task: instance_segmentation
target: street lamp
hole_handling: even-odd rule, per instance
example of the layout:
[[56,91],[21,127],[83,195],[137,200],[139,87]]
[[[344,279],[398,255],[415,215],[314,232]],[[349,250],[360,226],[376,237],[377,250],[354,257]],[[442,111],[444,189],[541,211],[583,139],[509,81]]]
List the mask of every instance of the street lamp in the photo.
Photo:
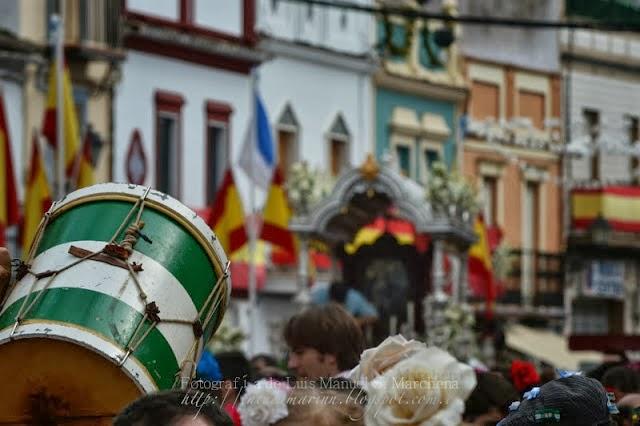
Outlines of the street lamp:
[[612,229],[608,221],[600,213],[589,227],[589,231],[591,235],[592,242],[598,245],[607,245],[609,241],[610,236]]

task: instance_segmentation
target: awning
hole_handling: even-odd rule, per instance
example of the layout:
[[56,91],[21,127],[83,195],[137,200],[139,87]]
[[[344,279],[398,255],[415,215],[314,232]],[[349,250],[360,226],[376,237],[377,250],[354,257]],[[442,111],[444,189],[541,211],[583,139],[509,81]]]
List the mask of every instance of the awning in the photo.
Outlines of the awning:
[[508,327],[505,334],[507,347],[531,357],[549,364],[557,368],[572,370],[580,370],[583,364],[599,364],[603,362],[603,354],[599,352],[587,351],[569,351],[568,338],[552,331],[542,330],[532,328],[517,324]]

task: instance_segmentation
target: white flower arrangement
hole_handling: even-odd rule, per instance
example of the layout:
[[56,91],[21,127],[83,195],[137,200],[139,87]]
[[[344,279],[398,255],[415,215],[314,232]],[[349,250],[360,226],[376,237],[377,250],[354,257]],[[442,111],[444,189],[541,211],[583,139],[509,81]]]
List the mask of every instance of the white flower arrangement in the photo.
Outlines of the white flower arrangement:
[[306,162],[299,162],[292,165],[287,178],[287,194],[291,205],[296,214],[308,214],[309,208],[329,195],[333,187],[334,182],[332,177],[318,169],[312,170]]
[[428,329],[428,342],[445,350],[449,351],[455,356],[461,359],[468,359],[473,356],[477,351],[477,347],[473,330],[475,322],[474,314],[470,306],[466,304],[457,304],[450,301],[443,304],[432,301],[429,303],[425,304],[425,319]]
[[238,410],[243,426],[267,426],[275,423],[288,416],[287,399],[291,388],[285,383],[264,379],[248,386],[238,406]]
[[441,162],[437,162],[433,166],[426,184],[426,197],[436,212],[440,214],[451,214],[468,212],[467,213],[472,216],[476,214],[480,207],[476,190],[459,174],[451,172],[447,169],[446,165]]
[[445,351],[436,347],[427,347],[424,343],[412,340],[408,341],[399,335],[389,337],[377,347],[366,351],[362,355],[360,364],[351,374],[352,380],[359,381],[367,392],[368,401],[365,411],[365,423],[369,426],[385,426],[407,424],[422,426],[453,426],[461,423],[465,405],[464,401],[476,386],[475,374],[470,366],[459,362]]

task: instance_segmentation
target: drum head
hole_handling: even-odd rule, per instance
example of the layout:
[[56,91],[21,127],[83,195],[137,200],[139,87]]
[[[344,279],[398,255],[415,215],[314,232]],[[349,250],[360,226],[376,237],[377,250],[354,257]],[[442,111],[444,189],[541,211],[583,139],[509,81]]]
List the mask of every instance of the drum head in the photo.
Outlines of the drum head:
[[143,394],[130,378],[122,370],[93,351],[66,341],[40,338],[13,340],[3,345],[0,354],[0,383],[4,384],[0,388],[0,424],[23,424],[112,425],[113,417],[134,400]]

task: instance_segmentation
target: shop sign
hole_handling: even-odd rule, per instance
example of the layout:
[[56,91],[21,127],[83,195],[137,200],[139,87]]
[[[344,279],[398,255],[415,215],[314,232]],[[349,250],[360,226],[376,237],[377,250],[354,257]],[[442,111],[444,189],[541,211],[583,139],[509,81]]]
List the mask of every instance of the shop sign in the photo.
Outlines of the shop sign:
[[602,260],[597,260],[591,262],[587,279],[584,288],[584,294],[588,296],[620,299],[624,299],[624,279],[625,273],[624,262],[620,261]]

